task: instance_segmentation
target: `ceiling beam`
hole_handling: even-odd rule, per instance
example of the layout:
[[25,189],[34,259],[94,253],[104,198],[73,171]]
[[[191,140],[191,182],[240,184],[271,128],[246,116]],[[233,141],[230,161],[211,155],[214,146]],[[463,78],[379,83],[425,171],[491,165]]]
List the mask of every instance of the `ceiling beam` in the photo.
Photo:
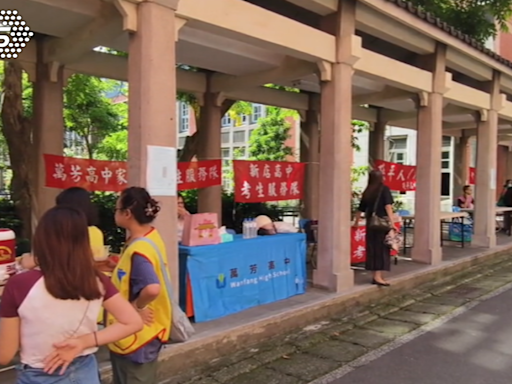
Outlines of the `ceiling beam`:
[[291,81],[297,80],[301,78],[317,72],[319,67],[314,63],[286,56],[279,67],[250,74],[239,76],[234,76],[218,73],[213,76],[212,81],[212,92],[227,92],[254,87],[277,82],[281,84]]
[[121,15],[114,5],[107,3],[103,3],[96,17],[89,23],[82,27],[75,30],[70,34],[63,38],[50,38],[47,44],[45,62],[57,62],[64,65],[74,63],[78,61],[93,49],[117,37],[123,33],[123,20]]
[[285,0],[288,2],[317,14],[324,16],[334,13],[337,11],[338,4],[338,0]]
[[[417,111],[404,112],[391,110],[386,110],[382,112],[381,116],[383,121],[389,121],[391,126],[393,122],[412,119],[417,117]],[[472,110],[450,104],[448,104],[443,110],[443,116],[449,116],[468,115],[475,113]]]
[[387,102],[404,100],[408,99],[412,99],[416,95],[414,93],[410,92],[400,89],[386,86],[382,91],[370,94],[361,95],[353,97],[353,104],[356,105],[375,104],[381,102]]

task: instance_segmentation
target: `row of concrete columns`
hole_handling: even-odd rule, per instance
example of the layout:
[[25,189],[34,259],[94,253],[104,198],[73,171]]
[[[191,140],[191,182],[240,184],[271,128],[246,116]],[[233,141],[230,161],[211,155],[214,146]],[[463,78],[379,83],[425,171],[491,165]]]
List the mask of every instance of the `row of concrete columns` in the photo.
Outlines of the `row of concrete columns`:
[[[307,217],[318,217],[320,224],[319,232],[318,267],[314,273],[314,284],[338,292],[353,286],[353,272],[350,267],[351,193],[352,78],[354,71],[351,45],[355,34],[355,0],[340,0],[340,10],[336,16],[327,20],[325,29],[337,37],[336,63],[332,64],[332,80],[322,82],[320,99],[313,97],[303,125],[303,160],[308,162],[307,176],[308,194],[306,199]],[[175,9],[159,2],[148,1],[138,4],[138,32],[130,34],[128,79],[130,88],[129,107],[129,185],[146,186],[147,145],[176,147],[176,97],[175,44],[176,30]],[[424,263],[438,263],[441,259],[439,228],[442,123],[446,48],[440,45],[428,62],[428,68],[433,74],[432,93],[418,99],[418,139],[423,144],[418,147],[416,209],[416,234],[413,258]],[[476,238],[490,246],[496,241],[489,229],[494,220],[491,216],[494,204],[490,197],[494,195],[491,176],[496,167],[495,153],[488,148],[496,148],[497,114],[497,107],[488,111],[487,119],[479,125],[478,187],[478,203],[475,216],[483,222],[476,229]],[[49,75],[51,71],[46,64],[37,64],[41,74],[37,76],[36,116],[46,129],[40,143],[39,153],[62,154],[62,71],[58,70],[53,78]],[[222,113],[220,95],[207,91],[200,101],[204,107],[198,126],[202,133],[198,159],[221,158],[221,147],[219,126]],[[177,285],[178,263],[176,232],[176,198],[172,196],[154,196],[163,205],[156,224],[166,244],[171,272]],[[200,191],[200,209],[221,213],[221,187],[213,187]],[[378,158],[383,151],[385,123],[381,121],[375,127],[376,137],[372,138],[372,154]],[[44,180],[39,180],[39,205],[42,210],[52,206],[56,191],[43,187]],[[490,87],[492,101],[496,98],[496,79]],[[44,175],[44,168],[40,167],[40,175]]]

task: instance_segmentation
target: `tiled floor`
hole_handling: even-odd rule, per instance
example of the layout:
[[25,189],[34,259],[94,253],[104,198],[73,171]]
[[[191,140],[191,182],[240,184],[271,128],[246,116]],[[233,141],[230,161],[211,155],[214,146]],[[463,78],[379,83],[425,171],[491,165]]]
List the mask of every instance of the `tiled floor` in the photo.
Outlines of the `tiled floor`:
[[[295,308],[300,308],[336,295],[325,291],[313,288],[309,288],[307,292],[303,295],[297,296],[281,301],[249,309],[242,312],[209,322],[195,324],[196,334],[195,339],[207,338],[217,333],[221,333],[234,328],[241,326],[291,310]],[[461,249],[460,244],[445,242],[443,249],[443,259],[445,263],[466,257],[474,256],[482,252],[484,249],[468,245]],[[429,266],[408,260],[400,260],[397,265],[393,265],[389,277],[391,279],[428,268]],[[369,273],[363,270],[355,270],[355,290],[364,288],[364,286],[369,284],[371,277]],[[2,367],[0,367],[0,382],[7,384],[13,382],[14,372],[2,372]],[[498,237],[498,246],[512,245],[512,238],[501,234]],[[99,352],[98,357],[104,367],[107,364],[108,356],[105,350]],[[167,348],[177,348],[180,346],[170,346]]]

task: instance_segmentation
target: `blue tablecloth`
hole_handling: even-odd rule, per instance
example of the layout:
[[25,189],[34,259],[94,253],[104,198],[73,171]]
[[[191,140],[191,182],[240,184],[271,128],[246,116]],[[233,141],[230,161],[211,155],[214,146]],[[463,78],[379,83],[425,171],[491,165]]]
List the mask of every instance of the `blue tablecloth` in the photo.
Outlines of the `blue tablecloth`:
[[186,265],[191,281],[194,305],[195,321],[200,322],[212,320],[253,307],[273,302],[304,293],[306,285],[306,242],[305,235],[301,233],[294,234],[281,234],[270,236],[262,236],[251,239],[244,239],[238,234],[232,242],[209,246],[189,247],[179,246],[180,261],[187,260]]

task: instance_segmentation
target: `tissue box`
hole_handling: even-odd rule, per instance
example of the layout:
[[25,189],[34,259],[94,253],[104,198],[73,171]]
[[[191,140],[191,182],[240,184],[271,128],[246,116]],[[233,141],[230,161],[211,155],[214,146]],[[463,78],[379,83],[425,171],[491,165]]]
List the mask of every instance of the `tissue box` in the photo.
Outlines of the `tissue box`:
[[232,234],[224,233],[220,235],[221,239],[221,243],[232,242],[234,240],[234,236]]

